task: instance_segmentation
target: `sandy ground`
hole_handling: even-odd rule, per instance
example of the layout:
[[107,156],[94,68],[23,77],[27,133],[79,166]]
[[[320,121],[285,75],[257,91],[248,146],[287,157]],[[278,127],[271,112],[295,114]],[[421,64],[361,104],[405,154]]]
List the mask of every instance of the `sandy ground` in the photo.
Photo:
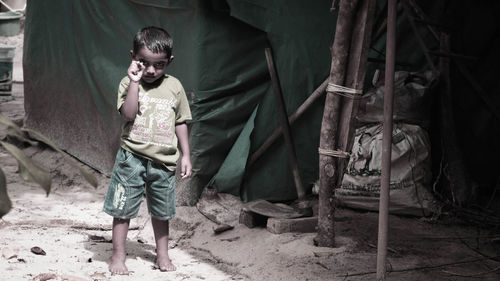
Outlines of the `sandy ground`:
[[[375,280],[378,217],[376,213],[341,209],[336,210],[336,248],[322,248],[313,246],[314,233],[295,233],[273,234],[264,227],[249,228],[236,222],[239,209],[228,210],[229,221],[234,222],[234,229],[216,235],[213,230],[217,225],[199,212],[196,207],[178,206],[176,218],[171,221],[170,256],[179,270],[165,273],[153,269],[155,247],[145,205],[137,218],[132,221],[127,243],[128,251],[127,266],[133,272],[128,276],[111,276],[107,269],[111,251],[111,218],[101,210],[109,178],[85,167],[99,178],[100,185],[94,189],[54,151],[40,147],[31,147],[23,149],[33,159],[49,171],[53,177],[52,191],[48,197],[36,184],[24,181],[19,177],[16,161],[0,148],[0,166],[7,176],[8,190],[14,208],[0,220],[0,280],[258,280]],[[487,229],[465,224],[459,220],[444,216],[432,219],[410,218],[390,216],[388,263],[389,271],[388,280],[500,280],[500,235],[498,229]],[[22,36],[0,38],[0,43],[16,44],[17,48],[14,63],[14,79],[12,99],[0,100],[0,112],[18,123],[22,123],[24,114],[21,60],[22,48]],[[33,254],[32,247],[40,247],[46,255]]]

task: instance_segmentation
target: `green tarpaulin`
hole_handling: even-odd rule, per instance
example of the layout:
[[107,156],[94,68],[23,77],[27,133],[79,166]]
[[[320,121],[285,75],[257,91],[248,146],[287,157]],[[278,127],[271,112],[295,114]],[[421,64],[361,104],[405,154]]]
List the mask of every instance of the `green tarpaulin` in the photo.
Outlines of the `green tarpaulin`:
[[[127,1],[55,1],[47,2],[29,1],[26,18],[24,66],[27,126],[37,129],[56,141],[61,147],[88,164],[106,173],[110,172],[117,147],[121,120],[115,109],[116,92],[119,80],[126,74],[133,35],[143,26],[158,25],[168,30],[174,38],[174,61],[166,71],[179,78],[183,84],[191,104],[194,120],[190,124],[192,157],[195,174],[191,182],[192,190],[197,194],[217,173],[217,180],[211,182],[220,190],[243,196],[244,201],[259,198],[274,200],[288,200],[296,198],[296,194],[288,164],[283,140],[279,140],[251,167],[245,172],[247,155],[257,149],[280,124],[264,54],[265,47],[272,47],[288,111],[292,113],[327,77],[330,65],[330,47],[334,36],[335,14],[330,12],[331,1],[178,1],[159,1],[131,0]],[[301,174],[306,185],[317,179],[317,154],[322,106],[319,102],[293,126],[293,130]],[[229,180],[237,175],[239,179],[235,181]]]
[[[288,113],[292,114],[328,76],[331,62],[330,49],[333,42],[337,11],[331,11],[332,0],[301,1],[273,0],[156,0],[70,1],[64,0],[38,1],[28,0],[25,28],[24,58],[26,126],[39,130],[80,160],[105,173],[110,173],[118,145],[121,119],[115,108],[117,87],[129,64],[133,34],[146,25],[158,25],[168,30],[174,39],[174,61],[166,70],[183,82],[195,120],[189,124],[194,176],[186,185],[195,198],[209,182],[219,190],[241,196],[246,202],[257,198],[280,201],[295,199],[296,194],[283,140],[279,138],[253,166],[247,167],[246,160],[280,124],[264,54],[265,47],[271,46]],[[484,7],[494,1],[418,1],[430,17],[441,22],[445,28],[451,27],[446,20],[461,28],[449,28],[452,38],[452,51],[478,58],[464,62],[484,88],[481,96],[453,65],[451,75],[453,83],[454,102],[451,106],[456,113],[457,134],[462,148],[479,147],[479,152],[465,152],[464,157],[478,186],[494,186],[499,165],[475,165],[482,161],[482,153],[499,156],[500,150],[495,144],[499,138],[499,101],[496,80],[488,69],[498,69],[498,23],[498,9]],[[320,98],[292,127],[300,173],[305,187],[317,180],[319,132],[324,102]],[[422,50],[407,23],[398,25],[397,66],[400,70],[424,70],[426,66]],[[437,51],[439,44],[424,23],[418,27],[431,52]],[[385,47],[383,31],[371,50],[370,58],[383,59]],[[376,27],[382,26],[385,18],[385,1],[378,1]],[[368,87],[374,68],[384,66],[372,59],[367,75]],[[405,21],[400,10],[397,18],[400,23]],[[468,110],[469,116],[457,114]]]

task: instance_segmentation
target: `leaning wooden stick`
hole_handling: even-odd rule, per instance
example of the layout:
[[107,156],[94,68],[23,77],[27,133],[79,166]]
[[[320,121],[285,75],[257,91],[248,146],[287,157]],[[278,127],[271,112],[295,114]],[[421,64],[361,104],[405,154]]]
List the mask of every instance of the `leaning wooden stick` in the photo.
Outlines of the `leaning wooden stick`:
[[281,128],[283,129],[283,133],[288,154],[288,161],[292,170],[295,185],[298,197],[299,202],[303,200],[305,196],[305,189],[303,186],[300,176],[297,163],[296,154],[293,139],[289,122],[282,93],[280,84],[279,79],[274,66],[274,62],[270,48],[266,48],[265,52],[267,63],[269,70],[274,93],[277,101],[278,109],[281,121]]
[[[303,115],[308,108],[322,96],[324,95],[326,88],[328,84],[328,78],[303,102],[303,103],[293,114],[289,116],[288,121],[291,126],[297,119]],[[250,157],[247,166],[249,167],[253,165],[265,152],[283,133],[282,126],[276,128],[273,132],[265,141]]]

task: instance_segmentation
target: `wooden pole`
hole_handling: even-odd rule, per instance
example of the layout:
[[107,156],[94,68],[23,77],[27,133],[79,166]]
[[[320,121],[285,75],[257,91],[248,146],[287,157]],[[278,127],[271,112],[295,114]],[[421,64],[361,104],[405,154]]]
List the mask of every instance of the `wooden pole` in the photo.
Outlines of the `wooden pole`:
[[[328,247],[335,247],[334,218],[334,191],[336,164],[335,158],[327,155],[319,154],[319,178],[320,184],[319,191],[318,214],[318,233],[316,239],[317,246]],[[348,50],[351,42],[352,28],[355,10],[358,0],[348,1],[344,0],[339,3],[339,10],[334,41],[332,49],[332,59],[330,75],[330,82],[336,84],[342,85],[345,77],[345,70],[348,58]],[[327,92],[326,96],[321,129],[320,140],[320,148],[332,150],[336,148],[337,126],[340,102],[339,101],[340,97],[333,92]]]
[[[319,171],[320,175],[318,224],[318,234],[315,240],[317,245],[325,247],[335,247],[334,220],[334,189],[338,187],[343,177],[343,169],[340,169],[346,159],[337,157],[346,153],[352,145],[352,138],[355,128],[355,121],[353,117],[357,111],[357,99],[340,95],[341,92],[333,87],[328,87],[323,115],[320,139]],[[332,48],[332,60],[329,84],[343,86],[351,89],[362,90],[364,76],[370,40],[375,7],[375,1],[367,0],[340,0],[339,10],[334,41]]]
[[[327,78],[303,103],[293,114],[289,116],[288,121],[291,126],[316,100],[317,100],[323,95],[326,89],[328,82]],[[248,162],[247,167],[251,167],[265,152],[281,135],[283,132],[282,126],[280,126],[273,131],[273,132],[264,142],[249,158]]]
[[274,62],[270,48],[265,48],[265,54],[267,63],[270,75],[274,93],[276,98],[279,113],[281,121],[281,128],[283,129],[283,133],[288,154],[288,160],[290,167],[292,171],[294,181],[299,201],[303,200],[305,196],[305,190],[302,184],[297,163],[296,154],[290,126],[284,100],[282,93],[278,75],[276,71],[274,66]]
[[[353,31],[351,47],[349,52],[350,54],[347,70],[346,78],[344,83],[346,87],[362,91],[363,87],[371,41],[375,10],[375,1],[364,0],[361,4],[361,8],[355,16],[356,22]],[[341,102],[339,126],[339,134],[337,140],[337,148],[342,151],[351,152],[354,140],[356,128],[356,117],[358,113],[359,103],[361,95],[357,95],[353,97],[345,97],[341,96]],[[345,167],[348,162],[348,158],[338,158],[338,169],[339,173],[337,182],[335,186],[336,188],[341,186]]]
[[385,82],[384,107],[383,132],[382,149],[382,166],[381,185],[379,207],[378,245],[377,250],[377,280],[386,280],[386,267],[388,231],[389,203],[389,195],[391,164],[392,138],[392,129],[394,84],[396,41],[396,8],[397,0],[388,0],[387,32]]

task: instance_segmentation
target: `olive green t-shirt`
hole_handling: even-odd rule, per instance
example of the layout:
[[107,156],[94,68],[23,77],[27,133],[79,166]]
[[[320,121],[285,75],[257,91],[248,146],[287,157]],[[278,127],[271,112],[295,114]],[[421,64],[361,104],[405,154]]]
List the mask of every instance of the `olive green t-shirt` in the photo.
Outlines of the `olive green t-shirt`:
[[[140,82],[139,88],[138,111],[135,119],[127,122],[123,125],[121,139],[121,147],[131,152],[139,155],[156,162],[162,163],[170,170],[175,170],[176,165],[179,155],[177,147],[177,137],[175,133],[175,126],[191,119],[191,114],[187,98],[184,90],[179,80],[174,77],[166,74],[160,84],[150,87]],[[130,79],[126,76],[121,80],[118,91],[118,97],[117,108],[119,111],[125,100],[130,82]]]

